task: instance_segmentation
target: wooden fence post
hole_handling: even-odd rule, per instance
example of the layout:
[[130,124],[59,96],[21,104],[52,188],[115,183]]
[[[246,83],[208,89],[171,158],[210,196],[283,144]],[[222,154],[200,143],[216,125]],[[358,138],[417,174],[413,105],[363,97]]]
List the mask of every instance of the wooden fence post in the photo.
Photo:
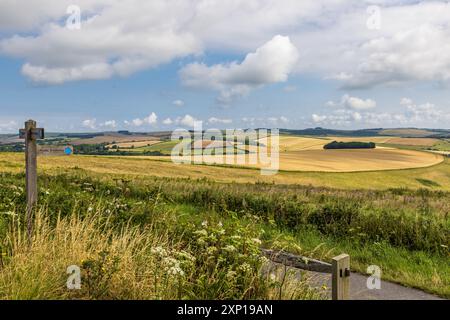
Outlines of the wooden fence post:
[[349,300],[350,280],[350,256],[346,254],[342,254],[332,259],[332,300]]
[[44,139],[44,129],[36,128],[36,121],[32,120],[28,120],[25,124],[25,128],[20,131],[20,138],[25,139],[26,180],[27,206],[27,210],[26,217],[28,238],[31,242],[32,228],[32,214],[35,207],[36,207],[38,195],[37,176],[37,139]]
[[25,123],[26,137],[25,141],[26,169],[26,179],[27,201],[27,215],[26,219],[27,223],[28,239],[32,240],[31,239],[32,229],[32,213],[37,203],[37,197],[38,193],[37,188],[37,144],[36,140],[31,133],[36,127],[36,121],[30,120]]

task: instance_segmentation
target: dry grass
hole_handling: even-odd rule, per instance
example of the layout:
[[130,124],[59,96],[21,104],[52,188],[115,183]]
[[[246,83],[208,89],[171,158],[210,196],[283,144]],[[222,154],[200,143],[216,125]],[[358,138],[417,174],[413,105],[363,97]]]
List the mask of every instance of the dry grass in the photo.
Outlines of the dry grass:
[[[161,225],[161,221],[138,227],[127,224],[120,226],[112,224],[101,211],[81,218],[75,211],[67,217],[53,217],[47,211],[39,211],[35,216],[33,237],[30,244],[19,220],[15,219],[11,224],[9,233],[0,248],[7,248],[7,260],[0,265],[0,300],[95,299],[137,300],[184,299],[215,299],[219,300],[240,299],[318,299],[322,297],[319,293],[310,289],[305,283],[292,277],[282,284],[277,280],[273,281],[263,273],[263,263],[256,245],[247,245],[248,257],[240,251],[235,252],[237,258],[231,257],[219,247],[213,252],[207,248],[195,247],[195,243],[187,244],[179,237],[174,237],[167,226]],[[69,266],[77,266],[81,272],[81,288],[77,290],[67,290]]]
[[[73,156],[71,157],[40,157],[38,163],[40,172],[52,175],[56,174],[82,170],[96,176],[124,176],[130,179],[152,177],[170,177],[200,179],[211,179],[222,182],[298,184],[350,189],[377,189],[400,188],[406,187],[415,189],[425,187],[416,179],[424,179],[431,180],[439,184],[439,189],[450,190],[450,160],[446,159],[443,163],[432,167],[403,170],[343,173],[323,172],[286,172],[282,171],[273,176],[262,176],[259,170],[248,168],[236,168],[200,165],[178,165],[168,161],[159,160],[159,158],[141,157],[89,156]],[[8,172],[17,173],[24,172],[24,155],[19,153],[0,153],[0,172]]]
[[433,146],[440,141],[438,139],[428,138],[390,138],[390,139],[383,143],[398,145],[411,146],[427,146],[425,147]]
[[[329,150],[320,149],[316,150],[292,151],[281,153],[279,159],[280,170],[287,171],[337,172],[353,172],[383,170],[390,170],[427,167],[443,162],[443,157],[437,154],[408,150],[380,148],[378,149]],[[178,160],[191,160],[199,163],[203,162],[209,164],[225,164],[255,168],[269,168],[269,165],[259,162],[256,164],[250,163],[248,155],[237,155],[234,160],[227,162],[223,156],[218,155],[216,156],[207,156],[179,157]],[[171,157],[164,157],[164,159],[169,161]]]
[[306,150],[318,150],[323,149],[323,146],[330,142],[326,139],[312,138],[305,137],[285,136],[280,136],[280,152],[284,153],[285,152],[297,151]]
[[[32,245],[29,247],[27,237],[17,220],[13,223],[6,247],[10,247],[13,256],[2,271],[0,275],[0,299],[58,299],[77,298],[80,294],[86,297],[99,294],[96,298],[104,298],[108,297],[137,299],[154,298],[161,294],[160,298],[171,298],[170,287],[177,283],[167,284],[166,291],[154,292],[159,280],[152,273],[157,267],[148,254],[150,248],[157,246],[170,247],[170,242],[166,234],[159,232],[148,232],[125,226],[120,232],[114,232],[108,221],[101,222],[97,215],[82,219],[74,213],[70,218],[58,219],[54,227],[48,217],[41,212],[36,215]],[[85,288],[79,293],[67,290],[66,283],[68,276],[66,272],[69,266],[76,265],[80,267],[86,262],[98,259],[100,253],[107,253],[108,257],[103,263],[104,279],[97,279],[97,288]],[[103,285],[106,293],[94,292],[94,290],[101,290]]]

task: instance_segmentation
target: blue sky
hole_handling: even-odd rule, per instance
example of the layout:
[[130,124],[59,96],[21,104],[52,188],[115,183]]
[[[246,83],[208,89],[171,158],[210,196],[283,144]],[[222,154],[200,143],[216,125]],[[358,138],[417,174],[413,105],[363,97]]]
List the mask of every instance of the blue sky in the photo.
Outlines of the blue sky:
[[[34,118],[49,131],[98,131],[127,129],[133,131],[171,130],[180,127],[191,127],[195,120],[203,121],[205,127],[223,128],[272,127],[292,128],[321,127],[352,129],[382,127],[421,127],[450,128],[450,4],[446,1],[323,1],[259,0],[250,5],[245,1],[235,1],[228,3],[187,0],[183,2],[154,0],[148,2],[107,0],[59,2],[40,0],[23,10],[24,1],[6,1],[0,5],[0,133],[16,132],[26,119]],[[68,9],[72,3],[79,9],[80,20],[78,25],[77,10]]]

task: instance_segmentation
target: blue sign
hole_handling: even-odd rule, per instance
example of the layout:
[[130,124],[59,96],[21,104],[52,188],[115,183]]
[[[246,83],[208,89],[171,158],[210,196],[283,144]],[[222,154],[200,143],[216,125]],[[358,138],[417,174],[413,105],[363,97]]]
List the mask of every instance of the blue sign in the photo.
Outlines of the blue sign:
[[67,155],[71,155],[73,152],[73,151],[72,147],[68,146],[64,149],[64,153]]

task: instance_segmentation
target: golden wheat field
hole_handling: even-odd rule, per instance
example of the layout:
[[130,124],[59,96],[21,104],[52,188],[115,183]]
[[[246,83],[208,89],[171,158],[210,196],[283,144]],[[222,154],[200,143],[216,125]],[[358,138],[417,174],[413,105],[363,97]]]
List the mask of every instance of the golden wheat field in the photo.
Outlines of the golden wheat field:
[[[279,140],[279,169],[283,171],[306,171],[329,172],[349,172],[404,169],[426,167],[438,164],[443,161],[443,157],[438,154],[412,150],[379,147],[375,149],[329,150],[324,150],[322,146],[334,140],[345,141],[354,141],[386,143],[391,139],[407,139],[405,138],[379,137],[367,137],[361,138],[343,137],[311,138],[307,137],[281,136]],[[197,163],[216,164],[224,164],[256,168],[268,168],[272,165],[258,159],[250,160],[256,155],[237,155],[229,161],[230,155],[226,158],[222,155],[206,156],[197,155],[190,157],[179,157],[178,160],[193,161]],[[260,143],[267,143],[267,149],[271,149],[270,140],[260,139]],[[255,152],[259,147],[250,147],[250,151]],[[417,139],[412,139],[411,145],[415,145]],[[164,160],[170,160],[170,157],[165,157]]]
[[[159,160],[147,157],[86,156],[73,156],[69,157],[38,157],[39,173],[53,175],[71,172],[85,172],[90,175],[100,178],[121,177],[132,179],[145,179],[153,177],[166,177],[200,179],[210,179],[221,182],[295,184],[320,186],[347,189],[359,188],[364,189],[377,189],[400,188],[406,187],[415,189],[423,187],[450,191],[450,159],[445,159],[442,163],[429,167],[423,168],[361,172],[319,172],[281,171],[277,174],[272,176],[262,176],[259,170],[252,168],[241,168],[222,166],[194,165],[179,165],[166,160]],[[24,173],[24,155],[19,153],[0,153],[0,172]]]
[[[391,170],[426,167],[435,165],[443,161],[443,157],[439,154],[422,152],[411,150],[404,150],[385,148],[365,150],[360,149],[352,150],[314,150],[292,151],[279,154],[279,169],[283,171],[302,171],[325,172],[353,172],[383,170]],[[249,155],[237,155],[230,162],[223,156],[200,156],[196,155],[191,157],[176,157],[175,159],[200,163],[210,164],[242,166],[253,168],[268,168],[271,166],[270,161],[266,162],[256,161],[251,162]],[[163,157],[163,159],[169,161],[171,157]]]

